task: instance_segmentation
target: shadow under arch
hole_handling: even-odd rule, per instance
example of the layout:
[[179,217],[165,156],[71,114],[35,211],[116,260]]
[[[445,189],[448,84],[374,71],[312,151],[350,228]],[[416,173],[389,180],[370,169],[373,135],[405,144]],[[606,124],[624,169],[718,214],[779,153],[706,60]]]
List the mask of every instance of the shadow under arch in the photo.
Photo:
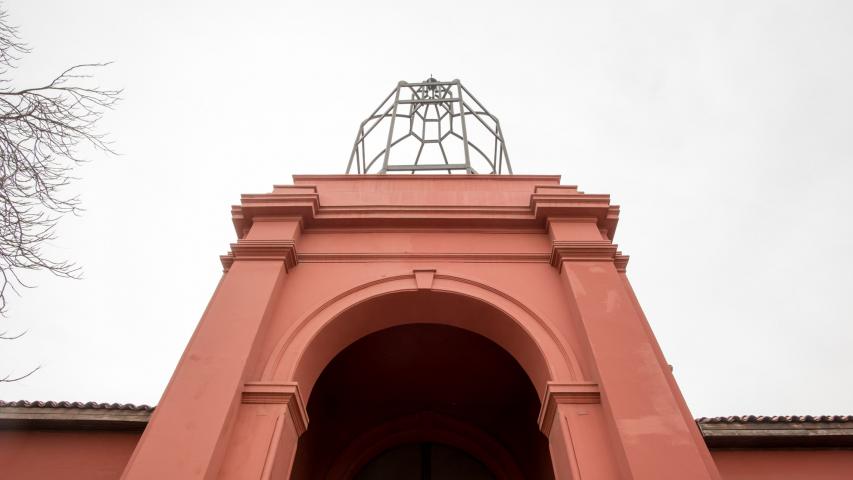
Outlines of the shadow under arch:
[[[419,478],[418,472],[431,472],[432,478],[554,479],[548,438],[539,428],[537,416],[541,409],[537,393],[527,374],[511,354],[491,340],[473,332],[445,325],[420,323],[396,326],[367,335],[348,346],[327,365],[318,379],[306,410],[312,421],[299,440],[290,477],[296,480],[323,479],[345,480],[352,479]],[[399,294],[414,304],[426,302],[430,297],[408,292]],[[464,461],[465,456],[449,455],[447,448],[466,454],[474,463]],[[478,462],[484,470],[473,468]]]
[[462,450],[484,463],[499,480],[510,480],[524,478],[511,453],[502,445],[475,425],[447,416],[430,412],[421,412],[416,414],[388,421],[362,434],[340,453],[330,468],[326,478],[330,480],[351,478],[372,459],[383,451],[404,444],[428,441],[447,445]]
[[[306,404],[309,399],[315,383],[325,367],[336,355],[353,342],[372,333],[391,327],[417,323],[429,323],[453,326],[479,334],[493,341],[512,355],[528,375],[542,401],[548,382],[580,382],[583,377],[577,357],[568,345],[549,324],[516,299],[499,290],[477,281],[449,275],[435,274],[428,288],[419,288],[413,273],[380,279],[357,286],[331,299],[298,320],[278,342],[265,367],[262,381],[296,383]],[[430,312],[412,312],[401,293],[413,293],[432,297]]]

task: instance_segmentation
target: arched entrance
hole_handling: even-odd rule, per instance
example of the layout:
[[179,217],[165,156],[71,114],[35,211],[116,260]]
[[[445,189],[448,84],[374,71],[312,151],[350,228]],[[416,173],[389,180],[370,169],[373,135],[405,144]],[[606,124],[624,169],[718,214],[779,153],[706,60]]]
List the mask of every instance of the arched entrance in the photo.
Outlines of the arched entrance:
[[[561,338],[550,323],[539,317],[517,300],[487,285],[469,279],[432,273],[430,289],[422,289],[417,284],[417,270],[414,275],[389,276],[358,286],[327,301],[297,321],[279,341],[264,368],[262,379],[266,381],[297,383],[306,400],[310,396],[317,378],[333,357],[349,344],[370,333],[394,326],[415,323],[435,323],[456,326],[487,337],[509,352],[528,374],[542,401],[548,382],[564,383],[583,380],[584,376],[576,356],[565,340]],[[425,309],[410,301],[413,295],[419,298],[431,298]]]
[[[337,323],[365,321],[365,314],[407,316],[413,321],[376,331],[353,342],[334,357],[318,377],[307,404],[309,427],[300,439],[291,478],[298,479],[446,479],[464,478],[527,479],[553,479],[547,438],[540,432],[537,422],[540,406],[539,396],[528,375],[516,359],[494,341],[461,327],[466,318],[429,320],[432,315],[467,317],[476,300],[438,292],[405,292],[375,298],[336,319]],[[483,318],[470,318],[470,322],[481,322]]]

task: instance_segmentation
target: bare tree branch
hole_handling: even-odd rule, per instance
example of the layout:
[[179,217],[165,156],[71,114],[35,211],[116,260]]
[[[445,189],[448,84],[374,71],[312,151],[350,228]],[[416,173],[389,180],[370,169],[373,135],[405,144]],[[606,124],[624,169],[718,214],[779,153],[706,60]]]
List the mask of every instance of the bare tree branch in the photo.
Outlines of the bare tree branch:
[[15,340],[22,337],[23,336],[28,332],[26,330],[16,335],[8,335],[8,331],[6,331],[0,332],[0,340]]
[[26,378],[33,374],[37,371],[40,370],[41,366],[38,366],[31,370],[27,373],[19,376],[12,376],[10,373],[0,378],[0,383],[8,383],[18,381]]
[[17,28],[7,24],[7,13],[0,8],[0,316],[5,312],[8,292],[19,292],[19,287],[31,288],[21,277],[23,271],[44,270],[61,277],[78,278],[80,270],[73,262],[46,257],[41,248],[44,244],[54,239],[57,222],[63,214],[79,214],[80,199],[63,193],[63,189],[76,179],[72,176],[73,167],[85,161],[78,153],[78,147],[85,144],[113,154],[109,141],[94,128],[104,112],[116,105],[121,91],[86,85],[91,82],[93,70],[109,64],[105,63],[84,64],[72,66],[44,84],[26,88],[13,88],[10,72],[14,71],[16,61],[30,51],[18,36]]

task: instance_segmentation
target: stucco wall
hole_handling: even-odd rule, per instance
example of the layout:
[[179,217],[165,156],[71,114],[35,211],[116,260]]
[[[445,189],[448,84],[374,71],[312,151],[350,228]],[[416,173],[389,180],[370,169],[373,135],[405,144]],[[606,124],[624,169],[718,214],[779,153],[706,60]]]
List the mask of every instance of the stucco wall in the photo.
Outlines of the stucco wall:
[[712,450],[712,455],[724,480],[836,480],[853,478],[853,450]]
[[[112,431],[30,430],[0,430],[0,478],[23,480],[63,479],[74,480],[102,480],[119,478],[140,436],[139,432]],[[832,480],[853,478],[853,450],[712,450],[712,455],[724,480]]]
[[119,478],[142,433],[137,432],[46,430],[0,430],[0,478],[20,480],[38,480],[53,479],[76,480],[113,480]]

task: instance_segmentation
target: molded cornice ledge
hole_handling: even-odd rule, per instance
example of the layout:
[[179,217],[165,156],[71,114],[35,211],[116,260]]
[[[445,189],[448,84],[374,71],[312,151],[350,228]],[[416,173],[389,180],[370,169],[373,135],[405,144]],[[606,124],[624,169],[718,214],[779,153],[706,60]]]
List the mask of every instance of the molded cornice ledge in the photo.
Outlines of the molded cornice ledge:
[[546,436],[549,434],[557,408],[558,404],[596,404],[600,403],[600,391],[598,385],[594,383],[587,383],[565,384],[548,383],[544,396],[543,405],[540,411],[538,422],[540,429]]
[[245,383],[241,401],[244,404],[262,404],[271,405],[278,404],[285,405],[298,435],[301,435],[306,430],[308,423],[308,415],[301,395],[297,384],[293,383],[284,383],[280,384],[256,382]]
[[[320,208],[320,200],[315,186],[294,188],[290,190],[294,193],[287,193],[247,194],[241,195],[241,204],[232,206],[232,219],[238,238],[243,238],[248,232],[256,216],[300,217],[305,221],[313,219]],[[278,191],[284,187],[276,187]]]
[[627,262],[627,257],[618,252],[616,245],[603,240],[601,241],[554,241],[552,245],[552,252],[550,261],[551,265],[561,269],[564,261],[614,261],[618,270],[621,266],[623,272]]
[[258,261],[274,261],[279,260],[284,262],[285,266],[288,271],[294,267],[298,262],[294,240],[253,240],[241,239],[237,243],[231,244],[231,252],[220,257],[224,271],[228,271],[235,260]]
[[614,263],[618,272],[622,273],[626,273],[627,265],[629,260],[629,256],[623,254],[619,251],[617,251],[614,257]]
[[609,195],[601,194],[585,194],[570,187],[560,190],[547,186],[536,187],[535,191],[531,196],[530,206],[536,218],[542,220],[552,217],[575,218],[594,218],[599,228],[604,231],[607,237],[612,240],[615,234],[620,209],[619,205],[611,205]]
[[[319,193],[315,185],[296,185],[292,186],[276,186],[273,193],[241,195],[241,204],[232,207],[232,219],[238,238],[245,238],[255,220],[264,217],[299,217],[306,227],[445,227],[540,228],[549,217],[594,219],[599,229],[612,240],[618,219],[619,207],[610,204],[610,196],[604,195],[584,194],[572,186],[542,185],[535,187],[528,205],[419,205],[386,204],[321,207]],[[396,176],[389,176],[382,181],[396,181]],[[348,176],[340,180],[353,181]],[[496,180],[490,176],[484,180]],[[509,175],[505,181],[513,180]],[[323,177],[324,182],[331,179]]]
[[366,205],[321,207],[318,193],[305,193],[304,188],[292,189],[293,193],[276,186],[276,192],[268,194],[246,195],[241,196],[241,205],[232,206],[232,219],[238,238],[245,238],[255,220],[278,217],[299,218],[304,226],[333,228],[342,227],[441,227],[451,226],[472,227],[523,227],[530,228],[539,226],[540,222],[533,216],[528,207],[520,206],[413,205]]

